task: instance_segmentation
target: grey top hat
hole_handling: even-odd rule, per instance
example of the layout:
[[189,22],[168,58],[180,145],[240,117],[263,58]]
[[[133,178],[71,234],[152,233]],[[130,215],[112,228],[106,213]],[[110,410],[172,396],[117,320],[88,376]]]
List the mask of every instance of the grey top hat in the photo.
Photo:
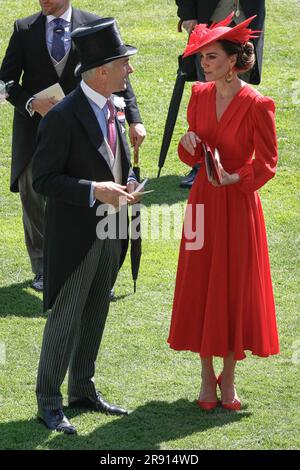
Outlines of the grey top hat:
[[88,70],[118,59],[136,54],[138,50],[134,47],[129,45],[125,45],[122,40],[114,18],[103,18],[76,28],[71,35],[79,55],[80,62],[75,70],[75,75],[77,76]]

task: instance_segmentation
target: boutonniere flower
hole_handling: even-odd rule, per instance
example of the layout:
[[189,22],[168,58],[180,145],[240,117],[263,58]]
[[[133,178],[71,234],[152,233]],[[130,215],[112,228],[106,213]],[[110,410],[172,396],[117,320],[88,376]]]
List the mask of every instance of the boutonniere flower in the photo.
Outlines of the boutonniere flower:
[[126,106],[126,104],[124,98],[116,95],[112,95],[112,100],[115,107],[121,110],[124,110]]

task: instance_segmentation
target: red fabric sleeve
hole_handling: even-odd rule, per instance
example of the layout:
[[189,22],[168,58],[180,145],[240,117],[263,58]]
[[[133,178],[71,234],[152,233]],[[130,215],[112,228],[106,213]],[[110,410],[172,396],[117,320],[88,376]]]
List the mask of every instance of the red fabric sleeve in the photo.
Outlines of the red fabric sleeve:
[[265,184],[270,179],[275,176],[278,157],[278,153],[274,114],[275,114],[275,106],[273,100],[267,97],[259,97],[255,105],[254,116],[254,144],[255,156],[251,163],[246,164],[235,171],[241,178],[237,184],[243,192],[248,193],[257,190]]
[[[197,99],[197,90],[200,85],[194,84],[192,88],[192,94],[188,106],[187,111],[188,131],[192,131],[196,133],[196,121]],[[203,157],[203,149],[201,143],[197,146],[195,151],[195,155],[192,155],[184,149],[184,148],[179,142],[178,147],[178,155],[182,162],[192,167],[194,167],[197,163],[201,161]]]

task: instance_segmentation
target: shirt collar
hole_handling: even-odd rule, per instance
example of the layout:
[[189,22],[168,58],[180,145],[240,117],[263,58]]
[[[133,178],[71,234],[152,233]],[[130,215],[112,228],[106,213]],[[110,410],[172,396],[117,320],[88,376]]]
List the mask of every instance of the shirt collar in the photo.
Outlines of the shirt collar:
[[88,86],[84,80],[82,80],[80,84],[81,87],[85,95],[90,99],[101,109],[103,109],[107,102],[107,98],[94,90],[90,87]]
[[[58,18],[60,18],[64,20],[69,23],[71,22],[72,12],[72,7],[70,4],[70,6],[66,12]],[[46,17],[48,25],[51,21],[52,21],[57,18],[53,15],[49,15]]]

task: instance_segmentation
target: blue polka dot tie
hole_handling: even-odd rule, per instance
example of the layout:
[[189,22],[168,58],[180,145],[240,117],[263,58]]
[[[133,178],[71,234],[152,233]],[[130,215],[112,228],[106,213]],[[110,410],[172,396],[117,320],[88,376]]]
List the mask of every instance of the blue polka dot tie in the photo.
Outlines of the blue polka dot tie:
[[51,56],[58,62],[60,62],[65,55],[65,51],[64,38],[65,30],[63,26],[63,22],[65,21],[60,18],[56,18],[56,19],[52,21],[56,24],[55,25],[53,32],[53,38]]

